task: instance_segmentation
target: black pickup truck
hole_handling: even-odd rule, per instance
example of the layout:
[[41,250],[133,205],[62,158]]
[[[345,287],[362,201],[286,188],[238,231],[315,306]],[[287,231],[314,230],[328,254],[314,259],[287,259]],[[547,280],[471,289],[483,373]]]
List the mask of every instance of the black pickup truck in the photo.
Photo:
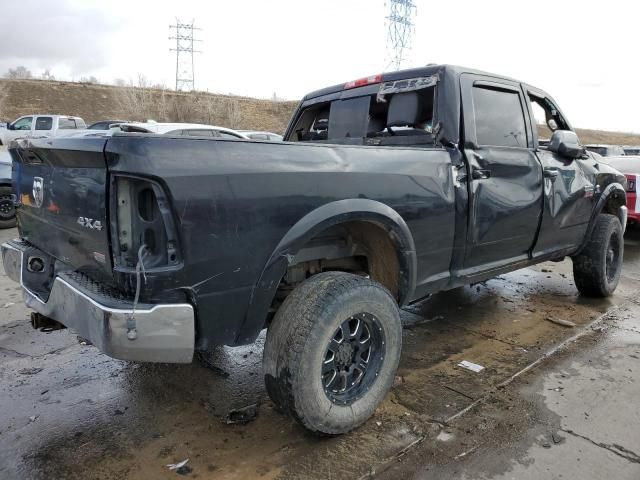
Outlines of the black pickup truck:
[[[56,321],[75,330],[109,356],[136,361],[191,362],[195,352],[250,343],[267,327],[263,362],[266,387],[275,404],[315,433],[332,434],[347,432],[365,421],[390,389],[400,357],[401,331],[399,308],[435,292],[479,282],[499,274],[549,260],[573,259],[576,286],[583,295],[609,296],[617,286],[621,268],[625,219],[625,177],[584,150],[555,101],[545,92],[516,80],[453,66],[437,65],[369,77],[316,91],[304,97],[291,120],[282,143],[124,134],[103,138],[29,140],[11,149],[20,238],[2,245],[5,272],[22,285],[26,304],[37,312],[31,317],[35,327]],[[535,111],[553,133],[548,146],[540,147]]]

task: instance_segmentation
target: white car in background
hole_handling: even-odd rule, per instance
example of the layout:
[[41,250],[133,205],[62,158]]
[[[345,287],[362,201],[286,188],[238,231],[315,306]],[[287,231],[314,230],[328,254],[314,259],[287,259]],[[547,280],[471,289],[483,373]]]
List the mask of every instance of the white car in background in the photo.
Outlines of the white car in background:
[[50,137],[63,136],[78,130],[86,129],[86,124],[82,118],[73,116],[36,114],[23,116],[10,123],[4,128],[0,128],[0,144],[7,146],[9,142],[18,138],[35,137]]
[[180,123],[159,123],[151,122],[143,123],[134,122],[128,123],[120,124],[115,128],[125,132],[153,133],[171,135],[206,137],[212,137],[232,139],[249,139],[249,137],[237,131],[223,127],[202,124]]
[[247,140],[251,138],[237,131],[223,127],[202,124],[182,123],[142,122],[130,122],[118,124],[108,130],[91,130],[87,129],[80,132],[75,133],[73,137],[84,136],[108,136],[118,132],[151,133],[169,135],[201,137],[209,137]]
[[275,133],[263,131],[241,130],[237,131],[245,135],[249,138],[253,140],[270,141],[275,142],[279,142],[283,141],[283,136]]

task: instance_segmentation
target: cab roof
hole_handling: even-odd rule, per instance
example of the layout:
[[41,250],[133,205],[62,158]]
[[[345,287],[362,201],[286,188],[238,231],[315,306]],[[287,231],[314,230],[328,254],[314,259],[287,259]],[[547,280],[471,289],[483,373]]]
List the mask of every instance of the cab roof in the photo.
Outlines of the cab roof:
[[[399,80],[416,77],[429,76],[444,73],[451,75],[458,76],[464,73],[468,73],[504,79],[520,83],[525,83],[518,80],[502,75],[498,75],[475,69],[459,66],[447,64],[430,64],[425,66],[411,69],[407,69],[384,73],[381,74],[381,82],[386,82]],[[303,101],[338,92],[345,90],[346,82],[310,92],[304,96]]]

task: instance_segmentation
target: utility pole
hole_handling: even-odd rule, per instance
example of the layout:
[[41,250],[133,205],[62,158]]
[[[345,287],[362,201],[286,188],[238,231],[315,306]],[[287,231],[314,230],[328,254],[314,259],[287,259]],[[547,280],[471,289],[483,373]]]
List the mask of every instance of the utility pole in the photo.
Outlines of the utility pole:
[[410,49],[414,31],[414,27],[413,18],[417,11],[416,7],[412,0],[387,0],[384,5],[388,7],[388,15],[386,16],[387,32],[387,38],[388,62],[387,66],[399,70],[405,57],[406,51]]
[[175,87],[176,91],[181,90],[191,91],[195,89],[194,53],[200,53],[202,52],[194,49],[194,42],[202,41],[194,38],[194,31],[202,29],[194,27],[194,20],[190,23],[181,23],[177,17],[175,25],[169,25],[170,31],[175,30],[175,34],[168,39],[176,41],[175,48],[171,48],[170,51],[176,51],[176,80]]

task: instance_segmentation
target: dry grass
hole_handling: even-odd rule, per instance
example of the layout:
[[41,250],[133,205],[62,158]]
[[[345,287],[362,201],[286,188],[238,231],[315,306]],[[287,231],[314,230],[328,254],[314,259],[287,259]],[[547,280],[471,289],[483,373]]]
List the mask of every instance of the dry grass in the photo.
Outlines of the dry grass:
[[[0,119],[11,120],[26,114],[37,113],[65,114],[82,116],[88,123],[99,120],[124,118],[130,120],[143,121],[149,119],[168,122],[184,122],[212,124],[240,129],[270,130],[282,134],[297,102],[262,100],[243,97],[211,94],[203,92],[186,93],[160,88],[152,88],[144,77],[140,76],[136,82],[125,86],[113,86],[41,80],[18,80],[0,79]],[[640,145],[640,135],[626,133],[576,129],[582,143],[596,143],[630,145]]]
[[204,92],[177,92],[160,88],[148,88],[142,77],[137,83],[118,87],[112,86],[36,80],[14,80],[0,79],[0,92],[6,92],[4,105],[0,104],[0,118],[10,120],[26,114],[44,113],[77,115],[89,122],[106,119],[125,119],[135,121],[153,120],[168,122],[185,122],[215,124],[228,127],[283,132],[297,102],[262,100],[243,97],[211,94]]

